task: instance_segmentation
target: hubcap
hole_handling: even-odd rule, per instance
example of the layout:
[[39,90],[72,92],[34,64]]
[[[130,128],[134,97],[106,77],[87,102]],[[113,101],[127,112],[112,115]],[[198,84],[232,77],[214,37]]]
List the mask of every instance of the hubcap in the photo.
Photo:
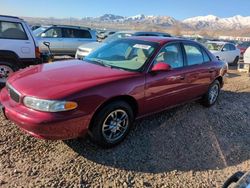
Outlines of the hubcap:
[[129,120],[128,114],[123,110],[119,109],[119,110],[112,111],[106,118],[103,123],[102,129],[102,133],[106,140],[110,142],[113,142],[117,140],[122,137],[128,128]]
[[13,73],[13,70],[8,66],[4,65],[0,65],[0,83],[5,83],[10,73]]
[[219,87],[216,83],[216,85],[214,85],[210,88],[209,95],[209,100],[210,104],[213,104],[216,100],[218,96],[219,92]]

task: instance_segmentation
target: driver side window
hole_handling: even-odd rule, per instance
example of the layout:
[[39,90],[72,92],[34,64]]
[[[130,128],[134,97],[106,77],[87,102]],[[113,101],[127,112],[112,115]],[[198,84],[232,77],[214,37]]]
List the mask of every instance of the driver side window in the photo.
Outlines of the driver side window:
[[48,38],[61,38],[62,36],[62,32],[60,28],[53,28],[51,29],[50,29],[43,33],[43,37]]
[[223,50],[224,51],[230,51],[230,47],[229,44],[225,44],[227,45],[224,45]]
[[177,43],[173,43],[175,44],[170,44],[166,46],[161,50],[156,59],[155,65],[156,64],[160,62],[163,62],[168,64],[172,67],[170,68],[176,68],[183,67],[184,65],[183,57],[181,48],[179,44]]

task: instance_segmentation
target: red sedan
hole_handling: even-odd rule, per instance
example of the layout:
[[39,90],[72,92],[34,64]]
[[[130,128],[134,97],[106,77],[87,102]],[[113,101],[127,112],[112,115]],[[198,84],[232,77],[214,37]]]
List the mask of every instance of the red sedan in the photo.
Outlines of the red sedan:
[[145,37],[133,37],[133,38],[117,40],[100,48],[93,52],[83,60],[74,60],[34,66],[15,73],[9,77],[6,87],[0,92],[0,99],[5,116],[10,120],[14,122],[24,131],[36,137],[46,139],[70,139],[83,136],[88,133],[93,141],[104,147],[111,147],[122,141],[128,133],[135,119],[143,117],[195,99],[202,99],[204,105],[209,107],[215,103],[219,95],[224,76],[227,71],[227,65],[213,56],[206,48],[196,42],[182,39]]

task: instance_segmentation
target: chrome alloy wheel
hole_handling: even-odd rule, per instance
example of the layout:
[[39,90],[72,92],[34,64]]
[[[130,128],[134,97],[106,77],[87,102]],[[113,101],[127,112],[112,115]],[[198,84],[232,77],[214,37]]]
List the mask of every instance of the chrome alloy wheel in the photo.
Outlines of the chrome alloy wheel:
[[9,75],[9,74],[14,72],[12,68],[8,66],[4,65],[0,65],[0,83],[5,83]]
[[117,110],[112,111],[106,118],[103,123],[102,128],[102,133],[105,138],[108,142],[113,142],[119,139],[124,135],[128,128],[129,122],[129,117],[126,111],[125,111],[121,109],[117,109]]
[[209,91],[209,103],[212,104],[216,102],[214,101],[216,101],[219,94],[219,86],[216,84],[212,86]]

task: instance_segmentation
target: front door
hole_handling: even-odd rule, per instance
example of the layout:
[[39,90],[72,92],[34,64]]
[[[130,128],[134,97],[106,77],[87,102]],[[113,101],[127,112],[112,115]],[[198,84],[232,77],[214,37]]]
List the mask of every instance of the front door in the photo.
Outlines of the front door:
[[41,35],[41,39],[39,39],[39,46],[42,46],[42,51],[46,51],[48,50],[46,46],[44,44],[40,44],[44,42],[49,42],[50,44],[50,48],[53,54],[63,54],[63,50],[64,42],[62,36],[62,29],[57,27],[53,27],[47,30],[43,33]]
[[184,59],[182,49],[180,43],[173,43],[165,45],[159,53],[154,62],[154,64],[161,62],[169,64],[172,68],[172,70],[165,72],[165,71],[153,73],[148,72],[146,76],[145,97],[145,113],[150,113],[155,111],[159,111],[167,107],[172,106],[178,104],[183,101],[183,97],[185,92],[186,84],[185,80],[185,76],[182,71],[184,64]]

